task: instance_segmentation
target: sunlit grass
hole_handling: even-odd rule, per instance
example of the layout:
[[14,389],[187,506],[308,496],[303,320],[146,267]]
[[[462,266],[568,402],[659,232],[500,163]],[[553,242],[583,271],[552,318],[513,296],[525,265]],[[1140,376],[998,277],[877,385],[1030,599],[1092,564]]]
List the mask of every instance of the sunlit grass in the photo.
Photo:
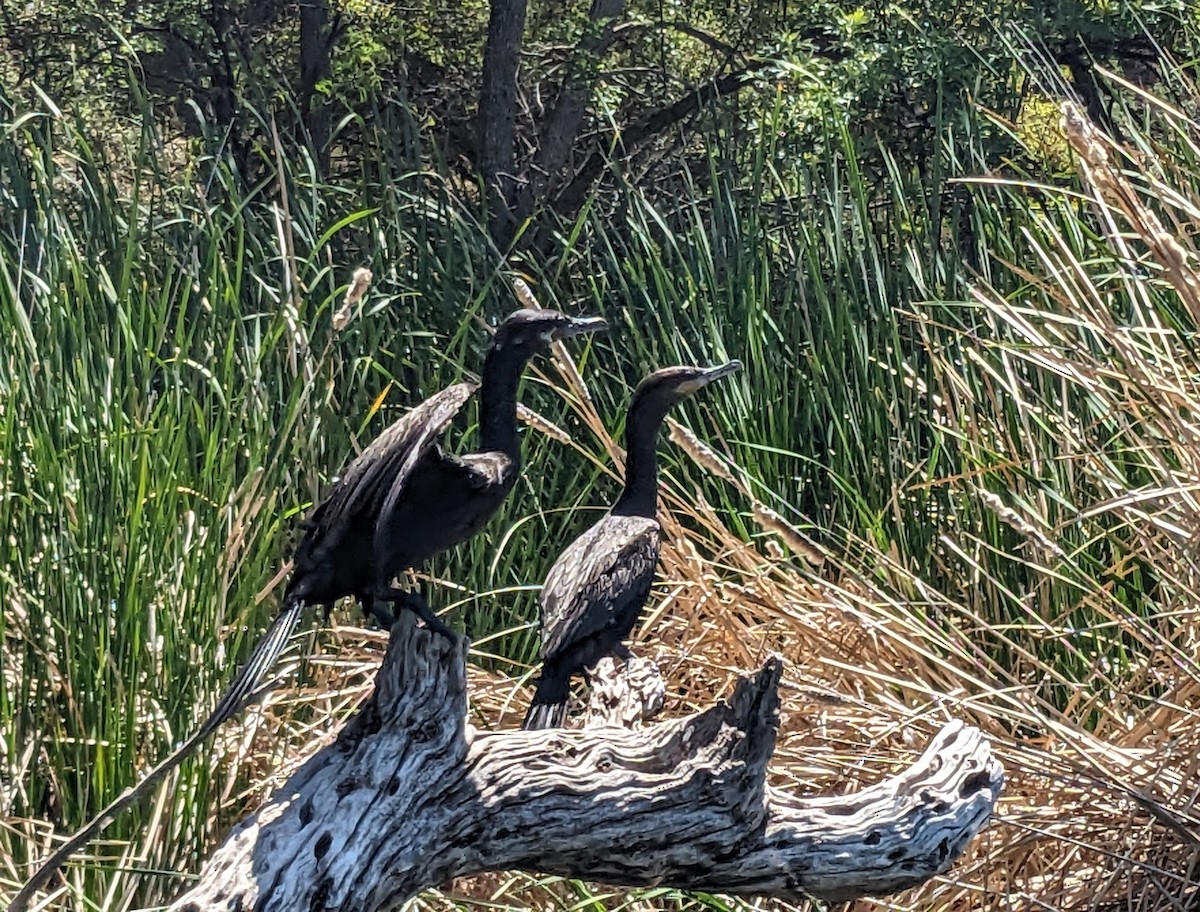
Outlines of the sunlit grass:
[[[1197,262],[1186,233],[1200,211],[1200,130],[1164,107],[1140,109],[1153,126],[1130,134],[1142,159],[1059,190],[955,180],[978,174],[976,120],[943,124],[948,148],[932,177],[892,165],[886,186],[865,179],[843,120],[828,122],[829,160],[819,166],[777,156],[769,119],[756,145],[712,131],[703,167],[678,177],[677,194],[619,186],[615,208],[591,207],[548,258],[505,261],[488,243],[465,193],[385,141],[334,182],[316,182],[302,150],[264,151],[247,186],[212,145],[197,145],[187,181],[164,167],[154,134],[99,145],[49,105],[41,112],[12,112],[0,157],[0,653],[4,828],[0,828],[0,891],[23,880],[30,864],[167,751],[212,703],[277,605],[270,587],[295,543],[298,521],[349,457],[405,407],[479,366],[488,321],[514,306],[511,275],[528,274],[543,305],[608,316],[610,337],[531,369],[522,398],[540,417],[524,430],[525,478],[488,533],[432,566],[439,603],[476,644],[472,688],[477,724],[516,725],[527,693],[514,685],[536,655],[535,588],[558,551],[615,495],[624,404],[637,378],[662,364],[743,359],[747,370],[679,409],[679,429],[664,438],[664,571],[635,648],[656,655],[671,681],[675,713],[705,704],[772,649],[789,660],[776,780],[800,790],[842,789],[889,772],[945,717],[962,716],[988,730],[1012,776],[1000,819],[955,871],[895,907],[921,909],[1035,903],[1041,908],[1083,909],[1140,889],[1149,907],[1196,886],[1195,860],[1171,825],[1196,826],[1189,788],[1195,751],[1195,491]],[[125,817],[69,873],[61,908],[134,908],[175,894],[190,873],[232,820],[322,741],[367,692],[383,639],[347,610],[313,638],[300,683],[225,731],[146,807]],[[660,890],[626,895],[573,882],[506,874],[425,898],[431,907],[726,908],[723,900]],[[331,325],[355,266],[374,271],[370,293],[341,332]],[[474,417],[465,415],[450,439],[469,446]]]

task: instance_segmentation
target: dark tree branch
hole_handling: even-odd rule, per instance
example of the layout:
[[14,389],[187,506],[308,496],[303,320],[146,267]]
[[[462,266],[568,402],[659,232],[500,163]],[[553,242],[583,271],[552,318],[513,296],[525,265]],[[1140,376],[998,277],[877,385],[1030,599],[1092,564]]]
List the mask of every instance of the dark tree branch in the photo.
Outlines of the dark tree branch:
[[[622,130],[617,138],[621,150],[627,155],[633,154],[644,144],[691,115],[700,112],[717,99],[737,92],[770,64],[768,60],[754,62],[696,88],[669,105],[652,112]],[[569,217],[578,211],[589,193],[602,174],[610,158],[608,150],[603,149],[592,152],[554,201],[554,208],[561,215]]]
[[373,697],[332,744],[318,753],[256,814],[239,825],[205,867],[196,886],[172,905],[173,912],[244,909],[266,912],[314,908],[361,912],[395,908],[423,889],[454,877],[495,870],[525,869],[632,886],[658,884],[735,894],[836,900],[899,891],[947,870],[988,819],[1001,790],[1004,772],[979,731],[954,722],[941,731],[911,769],[878,785],[847,796],[803,799],[765,785],[767,765],[774,750],[781,662],[776,658],[739,684],[730,700],[696,715],[629,730],[617,728],[479,733],[466,724],[466,649],[417,627],[407,612],[395,626]]
[[692,38],[698,42],[721,54],[729,61],[739,55],[738,49],[713,35],[683,20],[662,20],[660,21],[642,21],[626,23],[614,29],[614,39],[622,38],[631,33],[635,34],[651,30],[665,31],[666,30],[675,31]]
[[528,218],[555,188],[574,148],[585,115],[593,97],[604,59],[612,43],[614,27],[625,6],[625,0],[592,0],[587,31],[572,52],[550,116],[539,131],[538,146],[530,171],[530,178],[523,192],[518,209],[518,219]]

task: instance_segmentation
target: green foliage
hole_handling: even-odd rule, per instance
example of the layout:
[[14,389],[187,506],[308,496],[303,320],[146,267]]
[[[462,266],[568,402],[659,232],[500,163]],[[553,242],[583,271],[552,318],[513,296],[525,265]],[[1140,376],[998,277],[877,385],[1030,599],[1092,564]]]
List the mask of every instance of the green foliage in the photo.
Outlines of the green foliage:
[[[288,554],[300,518],[348,458],[403,408],[479,365],[484,323],[511,308],[510,270],[534,275],[542,303],[608,315],[614,331],[580,355],[607,426],[619,429],[629,388],[648,369],[670,362],[743,358],[747,371],[682,409],[682,420],[746,467],[762,499],[831,550],[873,547],[875,580],[941,621],[929,592],[951,592],[988,625],[977,637],[997,667],[1051,669],[1034,692],[1052,706],[1099,698],[1110,682],[1068,638],[1044,635],[1048,624],[1085,632],[1118,672],[1138,645],[1106,629],[1113,615],[1163,612],[1163,588],[1121,523],[1105,515],[1078,519],[1107,483],[1135,488],[1148,477],[1145,453],[1105,401],[1031,370],[1005,377],[1001,345],[981,362],[965,355],[979,336],[1021,346],[992,313],[963,298],[967,278],[1015,300],[1037,291],[1049,312],[1055,299],[1000,264],[1038,262],[1030,249],[1064,235],[1078,261],[1105,261],[1106,252],[1077,202],[962,185],[1018,143],[1001,116],[982,117],[969,99],[1015,116],[1017,67],[973,5],[755,7],[745,18],[718,4],[695,15],[720,40],[780,55],[776,83],[704,124],[698,139],[646,176],[613,163],[610,187],[559,229],[549,254],[505,262],[480,227],[475,202],[427,143],[420,111],[378,100],[400,90],[396,63],[404,49],[428,46],[430,60],[461,76],[479,49],[484,4],[468,5],[401,27],[382,4],[346,5],[352,26],[323,94],[345,103],[355,150],[328,180],[289,133],[233,151],[206,108],[190,143],[135,97],[96,115],[68,105],[65,115],[36,93],[5,104],[0,164],[0,617],[0,727],[14,820],[37,817],[69,830],[121,791],[148,759],[160,757],[214,700],[276,605],[254,601]],[[438,599],[503,670],[522,671],[534,657],[533,591],[560,545],[585,526],[616,489],[605,458],[543,382],[526,382],[524,401],[577,437],[583,453],[528,431],[526,478],[489,533],[437,564]],[[126,63],[166,52],[166,39],[131,33],[109,42],[86,7],[54,7],[43,24],[71,29],[53,80],[66,97],[127,80]],[[215,836],[208,817],[232,785],[202,759],[189,764],[138,867],[188,871]],[[1184,22],[1184,7],[1057,5],[1048,14],[1029,4],[1012,15],[1047,41],[1081,35],[1114,46],[1145,23]],[[1053,580],[1029,566],[1025,539],[961,481],[969,474],[984,489],[1036,504],[1073,558]],[[689,37],[653,26],[657,11],[635,6],[646,26],[614,53],[630,68],[657,52],[671,80],[695,79],[711,60]],[[1003,403],[996,390],[1025,394],[1047,414],[1081,414],[1109,474],[1082,480],[1070,462],[1043,461],[1062,428]],[[288,58],[277,34],[234,64],[239,93],[264,70],[277,73],[245,111],[261,140],[286,93]],[[759,534],[737,498],[664,446],[668,476],[705,496],[745,538]],[[352,268],[363,263],[376,275],[365,309],[340,335],[328,323]],[[35,848],[16,824],[0,833],[1,877],[16,881]],[[94,902],[122,879],[109,863],[74,869],[71,887]],[[955,372],[969,375],[974,425],[937,405],[958,388]],[[178,882],[145,876],[121,904],[158,901]],[[172,7],[187,42],[207,41],[198,6]],[[1174,326],[1186,318],[1160,288],[1142,311]],[[149,808],[113,826],[118,847],[159,817]],[[607,97],[612,108],[652,96],[650,76]],[[910,146],[891,142],[906,128],[895,98],[923,117]],[[1121,315],[1138,312],[1127,288],[1113,305]],[[680,906],[722,907],[720,901],[669,897]],[[579,15],[559,17],[564,41],[579,25]],[[580,891],[580,908],[610,902]],[[948,526],[972,551],[948,546]],[[453,440],[470,440],[470,416]]]
[[[1188,0],[1088,2],[1072,0],[1002,4],[924,0],[903,3],[781,2],[672,4],[634,0],[626,4],[618,34],[597,67],[604,71],[593,116],[599,127],[653,110],[743,60],[773,58],[785,103],[776,120],[793,139],[789,153],[823,155],[821,113],[830,103],[851,113],[854,132],[872,135],[901,160],[927,161],[938,122],[976,102],[1015,119],[1017,71],[1008,50],[1013,41],[1035,40],[1046,58],[1081,75],[1093,62],[1147,70],[1163,48],[1185,58],[1192,51],[1200,14]],[[255,120],[254,111],[270,112],[285,129],[297,119],[297,92],[302,89],[297,28],[301,5],[292,0],[212,5],[187,0],[132,3],[116,21],[97,3],[70,4],[41,0],[37,4],[3,4],[7,52],[0,54],[0,76],[23,91],[35,81],[55,97],[102,112],[98,99],[127,99],[135,82],[193,133],[199,128],[195,117],[266,140],[268,119]],[[316,87],[319,94],[367,114],[378,98],[421,96],[420,106],[437,122],[432,132],[455,155],[475,155],[461,143],[473,113],[488,12],[485,1],[451,4],[423,0],[399,13],[394,5],[373,0],[327,0],[331,70]],[[533,1],[529,7],[523,86],[537,102],[530,112],[536,121],[553,99],[569,51],[588,29],[588,5]],[[987,151],[993,161],[1012,150],[997,137]],[[109,114],[135,113],[136,105]]]
[[[300,516],[354,450],[400,408],[477,366],[482,338],[473,320],[513,306],[482,231],[438,177],[380,147],[357,183],[316,184],[301,147],[258,161],[265,179],[246,187],[227,158],[201,158],[188,185],[172,181],[153,131],[112,161],[98,159],[87,134],[62,115],[14,112],[0,178],[11,204],[0,229],[5,360],[2,364],[5,567],[0,589],[10,674],[22,683],[6,707],[8,757],[35,743],[52,779],[28,769],[22,816],[55,807],[55,822],[71,827],[120,791],[144,757],[161,756],[215,694],[274,607],[254,600],[288,552]],[[913,252],[887,246],[895,219],[921,223],[939,189],[899,175],[895,207],[873,210],[860,174],[840,166],[776,168],[768,128],[751,156],[715,135],[708,183],[698,186],[682,171],[680,205],[667,207],[626,186],[620,214],[582,219],[539,287],[543,302],[609,315],[615,332],[584,360],[608,425],[618,428],[628,389],[644,371],[665,363],[744,357],[746,374],[685,409],[689,423],[724,435],[733,454],[769,485],[780,508],[810,516],[824,528],[852,528],[911,554],[927,553],[938,531],[893,503],[931,439],[922,401],[882,359],[909,356],[894,305],[919,293],[902,261]],[[610,501],[613,483],[561,444],[527,433],[528,474],[499,525],[433,569],[464,589],[451,599],[473,638],[516,630],[488,648],[519,667],[533,657],[531,585],[540,581],[556,549],[592,518],[581,506]],[[176,867],[208,839],[194,814],[213,803],[216,784],[196,762],[173,800],[188,828],[157,847],[156,865]],[[368,262],[377,277],[369,310],[338,336],[328,323],[339,285],[357,262]],[[562,405],[530,383],[525,401],[554,421]],[[849,134],[830,119],[831,134],[853,162]],[[146,819],[132,814],[113,833],[132,837]],[[946,282],[954,279],[941,252],[924,250]],[[712,502],[722,503],[722,490],[695,478]],[[695,474],[668,454],[671,474]],[[765,415],[752,401],[777,403]]]

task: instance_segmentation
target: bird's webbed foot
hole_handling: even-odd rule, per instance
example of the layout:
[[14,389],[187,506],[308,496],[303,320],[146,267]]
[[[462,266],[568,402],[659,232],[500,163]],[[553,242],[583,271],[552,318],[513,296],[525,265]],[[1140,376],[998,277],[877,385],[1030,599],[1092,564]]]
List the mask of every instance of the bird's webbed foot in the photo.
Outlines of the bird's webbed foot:
[[[375,594],[372,612],[377,618],[381,609],[381,604],[392,604],[412,611],[420,618],[427,628],[447,638],[453,643],[457,644],[459,636],[435,615],[423,594],[417,590],[408,590],[397,588],[391,588]],[[396,620],[393,616],[388,628]]]

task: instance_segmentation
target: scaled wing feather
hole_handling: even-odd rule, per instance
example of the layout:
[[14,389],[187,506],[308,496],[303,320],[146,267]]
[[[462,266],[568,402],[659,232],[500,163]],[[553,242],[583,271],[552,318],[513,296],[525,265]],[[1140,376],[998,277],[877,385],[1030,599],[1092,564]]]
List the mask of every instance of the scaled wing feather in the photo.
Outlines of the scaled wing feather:
[[642,517],[609,515],[578,538],[562,553],[548,574],[541,595],[542,617],[542,658],[552,662],[588,639],[617,624],[630,612],[640,610],[652,586],[659,555],[659,526],[656,521]]

